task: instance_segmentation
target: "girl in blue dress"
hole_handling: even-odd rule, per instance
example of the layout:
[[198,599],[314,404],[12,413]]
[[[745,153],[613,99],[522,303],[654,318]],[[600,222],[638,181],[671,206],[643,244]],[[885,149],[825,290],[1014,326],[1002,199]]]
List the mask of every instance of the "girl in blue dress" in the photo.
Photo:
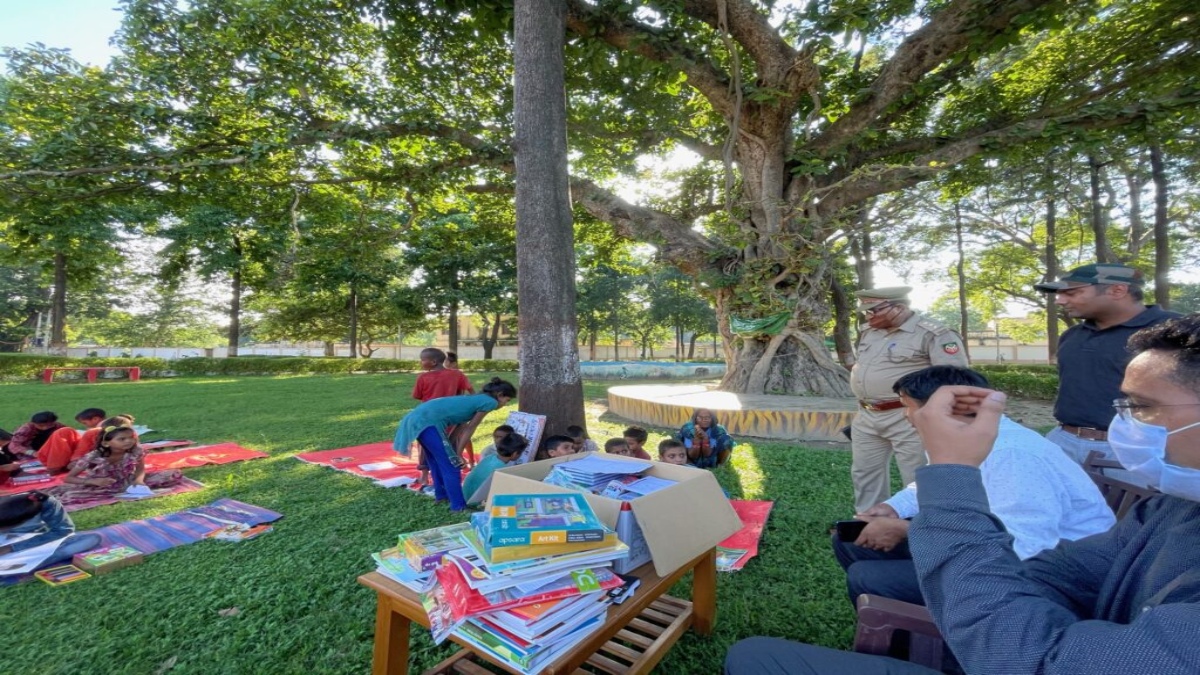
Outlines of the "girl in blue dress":
[[[461,481],[461,468],[465,463],[460,453],[470,439],[476,427],[488,413],[506,405],[517,396],[513,384],[499,378],[494,378],[483,387],[481,394],[447,397],[430,400],[420,404],[401,419],[392,447],[401,455],[408,455],[411,442],[417,440],[424,450],[433,481],[436,500],[449,500],[452,511],[460,511],[466,507]],[[445,428],[456,425],[453,442],[446,436]]]

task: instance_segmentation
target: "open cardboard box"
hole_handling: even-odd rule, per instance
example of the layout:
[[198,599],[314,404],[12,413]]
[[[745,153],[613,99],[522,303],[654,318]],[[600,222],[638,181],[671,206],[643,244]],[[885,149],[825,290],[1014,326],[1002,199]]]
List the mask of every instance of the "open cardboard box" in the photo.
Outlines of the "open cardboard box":
[[[659,576],[667,575],[739,530],[742,523],[712,474],[706,470],[657,462],[648,462],[653,466],[643,474],[678,482],[673,486],[627,502],[582,492],[598,517],[630,547],[630,558],[613,563],[617,572],[625,573],[651,560]],[[539,494],[563,492],[566,488],[541,482],[556,463],[579,459],[593,453],[582,453],[499,469],[492,476],[487,506],[490,512],[492,496],[499,494]],[[647,462],[612,454],[603,454],[604,459],[634,462]]]

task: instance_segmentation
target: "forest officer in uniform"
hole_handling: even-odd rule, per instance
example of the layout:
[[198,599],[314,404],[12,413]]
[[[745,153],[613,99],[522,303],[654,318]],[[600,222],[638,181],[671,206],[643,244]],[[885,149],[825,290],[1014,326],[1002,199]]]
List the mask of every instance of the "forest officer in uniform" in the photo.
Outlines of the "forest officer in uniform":
[[889,464],[894,453],[905,486],[914,481],[916,470],[927,463],[925,452],[916,430],[905,418],[903,405],[892,389],[894,382],[904,375],[934,365],[969,366],[962,338],[954,331],[910,309],[908,295],[911,287],[888,287],[855,292],[869,327],[860,332],[857,347],[857,360],[851,371],[851,389],[858,400],[859,410],[852,424],[852,478],[854,486],[856,512],[861,513],[891,496]]

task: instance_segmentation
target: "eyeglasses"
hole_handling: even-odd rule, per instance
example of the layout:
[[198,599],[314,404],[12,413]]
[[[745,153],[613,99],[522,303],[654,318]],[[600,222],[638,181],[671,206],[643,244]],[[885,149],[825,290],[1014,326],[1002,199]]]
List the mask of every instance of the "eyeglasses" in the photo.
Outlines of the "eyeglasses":
[[1144,418],[1144,412],[1154,408],[1171,407],[1194,406],[1200,405],[1200,403],[1166,404],[1141,404],[1133,402],[1130,398],[1125,397],[1123,398],[1114,399],[1112,404],[1118,415],[1124,420],[1129,421],[1135,418],[1140,419]]
[[862,311],[863,315],[869,317],[873,315],[890,309],[894,307],[896,303],[884,302],[875,305]]

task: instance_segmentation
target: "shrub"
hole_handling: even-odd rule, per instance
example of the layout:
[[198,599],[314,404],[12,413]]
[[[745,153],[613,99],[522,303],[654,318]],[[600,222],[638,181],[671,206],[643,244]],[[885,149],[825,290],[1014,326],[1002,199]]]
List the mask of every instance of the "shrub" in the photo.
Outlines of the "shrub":
[[1059,379],[1056,366],[1044,364],[1023,365],[1019,364],[978,365],[976,369],[987,377],[993,388],[1003,391],[1012,396],[1045,400],[1052,400],[1057,396]]
[[[209,358],[197,357],[169,361],[157,358],[84,358],[23,354],[2,354],[0,358],[0,379],[39,379],[46,367],[72,367],[139,366],[143,377],[196,376],[235,376],[291,374],[338,374],[392,372],[419,372],[420,366],[417,360],[261,356],[225,358]],[[465,372],[500,372],[517,370],[517,362],[508,360],[470,360],[459,363]],[[78,378],[60,374],[61,379],[84,379],[81,372]]]

